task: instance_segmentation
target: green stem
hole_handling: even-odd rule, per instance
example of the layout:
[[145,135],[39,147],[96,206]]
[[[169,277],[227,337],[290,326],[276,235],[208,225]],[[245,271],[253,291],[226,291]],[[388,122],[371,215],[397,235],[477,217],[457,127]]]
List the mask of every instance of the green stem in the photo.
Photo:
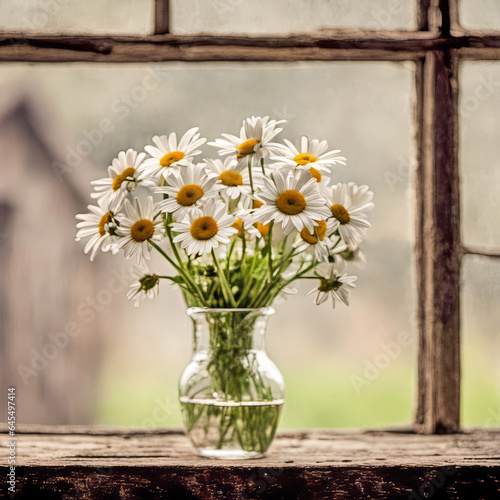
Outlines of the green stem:
[[244,223],[242,223],[242,230],[241,228],[242,236],[242,254],[241,258],[240,263],[241,268],[243,269],[245,260],[246,248],[246,240]]
[[236,302],[233,295],[225,276],[223,271],[213,249],[211,250],[212,258],[217,269],[218,273],[219,280],[221,285],[222,292],[226,301],[231,304],[231,307],[236,307]]
[[[252,285],[255,281],[254,274],[253,275],[254,270],[257,260],[257,248],[254,248],[254,255],[251,262],[249,271],[247,273],[243,290],[237,303],[237,307],[240,307],[243,301],[247,296],[248,292],[252,289]],[[255,246],[257,247],[257,241]]]
[[249,155],[248,161],[248,165],[249,177],[251,189],[252,195],[254,194],[253,176],[252,172],[251,159],[251,155]]
[[170,258],[162,248],[157,245],[154,241],[148,240],[149,243],[170,263],[182,276],[187,286],[192,288],[191,292],[193,295],[197,295],[204,306],[206,305],[204,296],[198,286],[194,281],[189,275],[189,273],[186,273],[183,268],[176,264],[173,259]]
[[268,264],[269,268],[270,284],[273,280],[273,273],[272,252],[272,231],[274,223],[274,221],[271,221],[269,225],[268,238]]
[[168,213],[168,218],[165,226],[166,228],[167,235],[169,240],[175,256],[180,265],[183,266],[183,262],[177,249],[176,245],[173,241],[172,231],[170,225],[172,221],[172,215]]
[[[169,214],[166,227],[167,234],[169,241],[179,265],[183,270],[184,266],[184,262],[180,256],[176,245],[173,240],[172,230],[170,225],[173,219],[171,214]],[[190,273],[190,268],[188,271],[184,273],[187,278],[191,283],[191,286],[196,290],[198,295],[202,298],[203,303],[207,302],[202,291],[198,286],[192,277]],[[188,268],[192,267],[191,266],[191,260],[188,255]]]
[[261,162],[260,160],[262,172],[265,177],[266,175],[266,173],[264,165],[264,158],[261,158]]
[[228,280],[229,280],[230,264],[232,254],[236,243],[236,239],[233,239],[230,245],[229,251],[227,255],[226,262],[226,275]]
[[293,277],[286,281],[276,289],[274,293],[270,296],[270,303],[272,303],[277,296],[281,291],[282,290],[290,284],[295,281],[302,278],[302,276],[314,268],[317,264],[314,260],[313,262],[302,271],[298,273]]
[[161,279],[165,279],[170,280],[175,282],[176,278],[169,276],[157,275],[157,277]]

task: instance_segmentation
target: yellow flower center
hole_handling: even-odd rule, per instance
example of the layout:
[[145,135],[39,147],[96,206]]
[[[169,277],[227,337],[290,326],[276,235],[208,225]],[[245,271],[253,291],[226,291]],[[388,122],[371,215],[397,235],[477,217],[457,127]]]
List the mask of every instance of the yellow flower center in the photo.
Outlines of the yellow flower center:
[[130,231],[131,237],[134,241],[138,242],[142,242],[150,238],[153,234],[155,230],[155,226],[154,226],[153,222],[148,219],[140,219],[134,223]]
[[236,186],[243,185],[243,180],[242,175],[238,172],[232,170],[228,170],[223,172],[219,175],[219,180],[221,180],[221,183],[227,186],[232,187]]
[[242,234],[243,222],[240,218],[236,218],[238,219],[231,225],[231,227],[236,228],[238,232],[238,236],[242,237]]
[[112,185],[112,189],[113,191],[117,191],[121,187],[122,183],[126,180],[127,177],[132,177],[133,179],[136,169],[131,167],[130,167],[126,169],[121,173],[122,174],[117,175],[113,181]]
[[211,238],[217,234],[218,230],[218,226],[216,220],[209,216],[203,216],[193,221],[190,230],[191,235],[194,239],[199,240],[207,240]]
[[349,213],[345,207],[339,204],[334,204],[331,208],[332,215],[341,223],[339,224],[346,224],[350,222],[350,217]]
[[264,237],[268,235],[269,229],[270,224],[263,225],[262,223],[258,222],[253,225],[257,228],[257,229],[263,238]]
[[326,235],[327,231],[327,226],[325,221],[320,220],[314,228],[314,234],[310,233],[305,226],[300,233],[301,238],[305,241],[310,244],[318,244],[318,238],[322,242]]
[[105,225],[110,223],[113,220],[111,212],[107,212],[100,220],[98,224],[98,228],[99,234],[102,238],[106,233]]
[[203,197],[204,191],[202,187],[198,185],[194,184],[189,184],[182,187],[179,191],[176,197],[176,200],[179,205],[186,206],[190,206],[196,203],[199,199]]
[[322,179],[321,173],[317,170],[311,167],[309,170],[310,175],[317,180],[318,183],[321,182],[321,177]]
[[295,190],[286,190],[280,194],[277,198],[276,203],[278,209],[282,212],[288,215],[296,215],[300,213],[305,209],[307,204],[305,198],[299,191]]
[[299,165],[303,165],[318,161],[318,159],[312,155],[307,153],[302,153],[294,157],[293,161],[297,163]]
[[184,153],[179,151],[173,151],[175,152],[170,152],[163,156],[160,160],[160,165],[164,167],[168,167],[172,165],[175,162],[179,161],[185,157]]
[[253,203],[253,208],[256,209],[257,209],[263,206],[264,204],[264,203],[258,200],[255,200],[254,198]]
[[256,150],[256,146],[262,141],[258,139],[252,139],[245,141],[242,143],[237,147],[239,154],[236,155],[238,159],[248,155],[253,154]]

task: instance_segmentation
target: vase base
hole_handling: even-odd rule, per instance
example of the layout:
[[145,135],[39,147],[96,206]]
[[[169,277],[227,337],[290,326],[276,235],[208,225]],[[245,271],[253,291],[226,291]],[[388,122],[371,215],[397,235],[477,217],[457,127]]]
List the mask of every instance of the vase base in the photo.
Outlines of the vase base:
[[228,450],[220,449],[212,448],[214,449],[207,448],[209,449],[198,450],[199,456],[206,458],[225,460],[240,460],[257,459],[265,457],[265,453],[255,452],[249,452],[241,450]]
[[212,399],[191,399],[181,396],[180,401],[182,408],[186,433],[200,456],[214,459],[241,460],[260,458],[264,456],[274,437],[283,404],[283,399],[264,401],[223,401]]

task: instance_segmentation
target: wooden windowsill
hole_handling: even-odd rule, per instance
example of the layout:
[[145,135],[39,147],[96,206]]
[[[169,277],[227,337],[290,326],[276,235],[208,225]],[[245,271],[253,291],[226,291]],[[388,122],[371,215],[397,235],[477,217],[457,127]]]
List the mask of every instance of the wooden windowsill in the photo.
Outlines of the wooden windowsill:
[[[435,498],[496,498],[500,490],[500,430],[472,430],[450,435],[423,435],[402,431],[374,430],[356,431],[315,429],[279,432],[266,458],[247,461],[216,461],[198,457],[180,429],[143,429],[72,426],[47,426],[19,425],[17,429],[16,458],[17,493],[13,498],[97,499],[101,498],[140,499],[178,499],[281,498],[285,499],[410,498],[427,498],[430,491],[440,492]],[[2,477],[4,482],[8,455],[6,426],[2,423]]]

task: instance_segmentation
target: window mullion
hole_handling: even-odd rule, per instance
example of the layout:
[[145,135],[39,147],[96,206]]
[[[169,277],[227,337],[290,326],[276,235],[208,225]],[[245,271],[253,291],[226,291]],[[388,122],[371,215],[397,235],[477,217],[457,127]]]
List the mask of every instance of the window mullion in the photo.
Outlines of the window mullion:
[[416,418],[416,430],[425,433],[446,433],[459,431],[460,401],[460,255],[460,228],[459,187],[457,155],[457,53],[453,49],[427,52],[421,71],[422,109],[420,124],[420,163],[417,175],[417,224],[416,245],[419,331],[418,402]]
[[169,0],[155,0],[155,23],[154,34],[166,34],[170,32],[170,17]]
[[418,30],[421,31],[437,32],[439,27],[439,20],[440,16],[439,11],[439,0],[419,0],[417,7],[417,22]]

